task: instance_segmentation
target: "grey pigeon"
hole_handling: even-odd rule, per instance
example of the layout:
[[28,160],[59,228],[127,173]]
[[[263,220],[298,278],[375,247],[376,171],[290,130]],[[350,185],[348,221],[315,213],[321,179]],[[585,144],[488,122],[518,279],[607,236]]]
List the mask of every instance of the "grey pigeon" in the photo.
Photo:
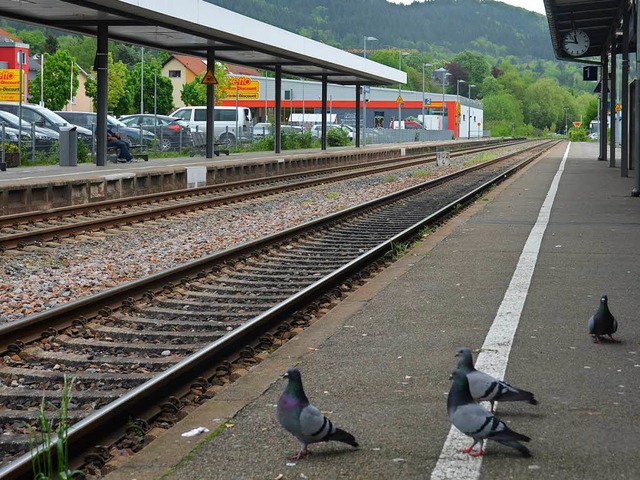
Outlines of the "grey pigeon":
[[618,325],[616,320],[609,310],[608,305],[608,299],[607,295],[601,295],[599,308],[591,317],[588,322],[589,334],[594,335],[594,343],[600,343],[602,335],[607,335],[610,339],[611,342],[618,343],[619,341],[613,338],[612,334],[616,332]]
[[[452,424],[464,434],[473,438],[474,442],[470,447],[461,451],[476,457],[484,454],[483,444],[485,439],[492,440],[517,450],[525,457],[531,457],[530,451],[519,441],[529,442],[530,438],[511,430],[506,424],[473,400],[469,388],[469,383],[466,372],[456,368],[452,375],[453,382],[448,396],[447,405],[448,414]],[[480,442],[480,448],[479,452],[473,452],[473,448]]]
[[291,457],[290,460],[297,460],[305,456],[308,452],[308,444],[327,441],[339,441],[355,447],[359,446],[353,435],[334,426],[334,424],[314,406],[310,403],[304,392],[300,372],[294,367],[288,369],[284,376],[288,380],[288,384],[278,401],[277,408],[277,418],[282,427],[298,439],[301,444],[301,450]]
[[491,412],[494,413],[494,403],[497,401],[524,401],[536,406],[538,402],[534,397],[534,393],[514,387],[483,372],[476,370],[473,363],[473,358],[470,349],[466,348],[461,348],[456,355],[459,359],[457,368],[466,373],[472,398],[477,402],[484,401],[489,401],[491,405]]

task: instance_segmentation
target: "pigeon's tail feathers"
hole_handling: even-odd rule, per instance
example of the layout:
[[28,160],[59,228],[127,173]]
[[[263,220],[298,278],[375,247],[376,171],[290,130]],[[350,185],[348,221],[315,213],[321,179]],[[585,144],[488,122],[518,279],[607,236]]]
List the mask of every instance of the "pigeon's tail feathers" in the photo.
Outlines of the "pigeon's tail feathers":
[[335,428],[335,431],[326,437],[325,438],[326,441],[336,441],[344,443],[354,447],[360,447],[353,435],[339,428]]
[[538,401],[534,398],[534,394],[528,391],[514,388],[513,386],[505,391],[496,398],[497,401],[524,401],[530,403],[528,404],[537,405]]
[[504,445],[515,449],[519,451],[523,456],[527,458],[531,457],[531,454],[528,448],[517,441],[513,440],[509,441],[501,440],[497,440],[498,442],[499,443]]
[[500,430],[496,430],[490,433],[487,437],[490,439],[501,443],[514,441],[517,442],[521,441],[525,442],[529,442],[531,438],[523,434],[516,432],[512,430],[508,427],[501,421],[499,423],[502,428]]

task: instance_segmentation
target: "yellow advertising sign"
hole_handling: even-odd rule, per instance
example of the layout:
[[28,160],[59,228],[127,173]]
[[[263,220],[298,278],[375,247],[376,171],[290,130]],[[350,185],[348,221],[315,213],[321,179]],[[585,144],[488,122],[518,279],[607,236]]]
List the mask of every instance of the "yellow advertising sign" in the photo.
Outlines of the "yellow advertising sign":
[[231,77],[230,87],[225,88],[227,98],[236,98],[236,92],[239,99],[252,99],[256,100],[260,99],[260,85],[259,81],[248,78],[249,77]]
[[[20,69],[4,69],[0,71],[0,101],[11,101],[15,102],[19,101],[20,77],[19,75]],[[26,83],[23,83],[23,88],[25,88]]]

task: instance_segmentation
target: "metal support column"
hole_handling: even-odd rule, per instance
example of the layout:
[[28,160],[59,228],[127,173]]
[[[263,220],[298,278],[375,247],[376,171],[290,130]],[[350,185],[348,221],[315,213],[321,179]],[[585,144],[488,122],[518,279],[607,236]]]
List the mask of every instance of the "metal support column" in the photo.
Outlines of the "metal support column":
[[[635,100],[633,109],[634,115],[634,144],[633,159],[635,171],[634,176],[634,186],[632,190],[632,196],[636,197],[640,196],[640,79],[636,77],[635,84]],[[636,40],[636,72],[640,72],[640,15],[640,5],[636,4],[636,20],[635,25],[636,30],[635,34]]]
[[607,150],[606,152],[608,131],[607,124],[607,113],[608,87],[608,61],[607,52],[603,52],[601,59],[601,83],[600,81],[601,91],[600,124],[600,154],[598,160],[602,161],[606,161],[607,157]]
[[321,140],[322,145],[321,149],[326,151],[327,147],[327,141],[326,137],[327,131],[327,79],[326,75],[323,75],[321,88],[322,92],[321,96],[322,108],[321,113],[322,117]]
[[108,89],[108,25],[105,23],[100,23],[97,29],[97,50],[95,60],[95,67],[97,74],[97,121],[95,133],[93,132],[96,137],[96,166],[105,166],[107,157],[107,131]]
[[611,168],[615,168],[616,136],[616,111],[615,109],[617,97],[617,77],[616,73],[617,63],[617,38],[614,33],[611,48],[611,76],[610,111],[611,124],[610,137],[610,152],[609,165]]
[[282,91],[282,80],[281,65],[276,65],[275,70],[275,110],[274,114],[275,120],[275,130],[274,135],[275,153],[278,154],[281,152],[281,113]]
[[[214,153],[215,131],[214,113],[215,103],[215,91],[214,89],[215,85],[207,83],[206,88],[206,158],[213,158]],[[215,50],[209,48],[207,51],[207,69],[215,72]]]
[[622,114],[621,131],[621,177],[628,177],[629,155],[629,90],[629,35],[629,18],[626,14],[623,18],[622,57],[621,103],[622,107],[621,114]]
[[[355,144],[356,148],[360,147],[360,133],[361,129],[360,112],[360,105],[361,99],[360,92],[363,87],[359,84],[355,84],[356,92],[356,97],[355,101],[356,109],[355,107],[356,115],[356,125],[354,137],[355,137]],[[363,95],[363,98],[366,98],[366,95]]]

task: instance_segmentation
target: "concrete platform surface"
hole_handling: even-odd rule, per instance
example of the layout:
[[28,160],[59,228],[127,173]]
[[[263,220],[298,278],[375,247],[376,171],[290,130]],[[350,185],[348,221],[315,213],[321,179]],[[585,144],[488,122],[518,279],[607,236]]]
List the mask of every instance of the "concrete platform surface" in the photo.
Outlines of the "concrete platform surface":
[[[571,144],[565,164],[563,158],[567,145],[563,143],[464,211],[462,215],[433,233],[390,268],[380,274],[210,402],[205,405],[108,476],[107,480],[190,479],[405,479],[631,479],[640,476],[640,297],[640,199],[631,197],[632,178],[621,178],[619,170],[597,161],[597,144]],[[514,339],[497,339],[496,348],[485,348],[480,355],[503,354],[506,381],[534,392],[540,404],[501,403],[496,412],[513,429],[530,437],[531,458],[522,458],[515,450],[490,442],[482,459],[442,451],[451,428],[445,406],[457,349],[467,345],[478,356],[483,345],[496,341],[492,324],[503,318],[517,321]],[[293,463],[286,460],[300,445],[278,425],[274,407],[286,383],[280,378],[288,366],[299,367],[308,397],[339,426],[354,434],[361,446],[357,449],[334,443],[314,444],[308,457]],[[594,344],[587,332],[587,319],[595,312],[601,294],[608,294],[611,311],[619,319],[618,344]],[[200,425],[213,433],[187,438],[180,435]],[[530,282],[517,272],[531,270]],[[540,232],[538,246],[530,241]]]

